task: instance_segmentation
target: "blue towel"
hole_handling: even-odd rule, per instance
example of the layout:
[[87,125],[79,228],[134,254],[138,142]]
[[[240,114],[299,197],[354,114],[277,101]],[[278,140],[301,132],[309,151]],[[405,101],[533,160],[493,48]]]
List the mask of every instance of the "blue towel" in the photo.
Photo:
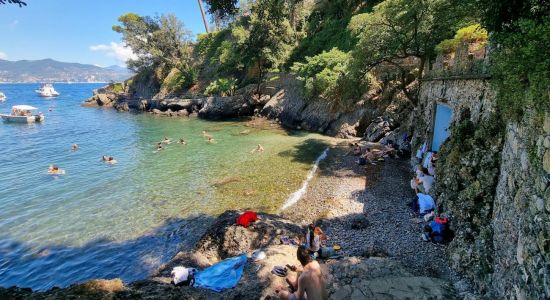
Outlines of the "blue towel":
[[239,256],[224,260],[210,267],[198,272],[195,276],[195,287],[198,287],[212,290],[218,292],[235,287],[238,283],[242,275],[244,267],[247,261],[247,256],[244,255]]

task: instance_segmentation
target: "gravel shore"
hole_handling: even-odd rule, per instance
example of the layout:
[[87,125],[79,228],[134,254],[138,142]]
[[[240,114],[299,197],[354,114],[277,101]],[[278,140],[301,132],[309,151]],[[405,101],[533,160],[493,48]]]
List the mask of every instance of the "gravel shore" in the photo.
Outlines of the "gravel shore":
[[308,187],[306,195],[293,206],[282,212],[284,217],[304,225],[315,220],[328,236],[327,245],[337,244],[341,245],[345,256],[355,256],[386,255],[400,261],[413,275],[437,277],[453,281],[458,279],[450,268],[444,252],[445,246],[422,241],[421,235],[424,222],[411,211],[407,204],[415,196],[409,185],[412,175],[408,159],[387,159],[374,165],[358,166],[356,156],[345,156],[349,149],[347,143],[342,143],[331,148],[327,157],[319,166],[319,171]]

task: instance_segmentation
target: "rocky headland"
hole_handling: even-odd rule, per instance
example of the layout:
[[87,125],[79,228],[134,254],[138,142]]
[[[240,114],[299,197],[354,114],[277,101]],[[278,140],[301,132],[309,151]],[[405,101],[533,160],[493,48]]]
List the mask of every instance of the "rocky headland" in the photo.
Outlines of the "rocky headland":
[[[277,122],[287,128],[305,130],[342,138],[353,138],[368,135],[368,141],[377,142],[393,130],[400,127],[401,123],[408,125],[411,108],[410,103],[398,87],[388,87],[384,90],[375,90],[368,94],[366,100],[346,108],[336,107],[329,102],[316,99],[307,99],[303,93],[303,83],[292,74],[280,74],[274,79],[263,84],[259,95],[255,93],[255,85],[250,85],[236,91],[233,96],[220,96],[176,95],[160,92],[152,94],[153,87],[143,88],[146,83],[128,82],[123,83],[116,89],[111,85],[94,91],[94,95],[86,100],[83,105],[89,107],[99,107],[112,108],[122,112],[146,112],[160,116],[175,117],[198,117],[211,120],[254,116],[266,118]],[[416,88],[413,82],[411,88]]]

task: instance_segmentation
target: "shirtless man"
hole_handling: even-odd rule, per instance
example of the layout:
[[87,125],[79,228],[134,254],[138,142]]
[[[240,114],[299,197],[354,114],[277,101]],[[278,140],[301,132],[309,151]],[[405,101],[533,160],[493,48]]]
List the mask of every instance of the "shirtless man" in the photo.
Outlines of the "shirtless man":
[[328,295],[324,281],[321,272],[320,266],[318,262],[312,260],[308,250],[305,246],[300,246],[297,251],[297,257],[303,267],[303,271],[297,280],[289,280],[287,281],[296,292],[292,293],[285,291],[281,291],[279,295],[281,300],[302,300],[306,299],[311,300],[324,300],[328,299]]

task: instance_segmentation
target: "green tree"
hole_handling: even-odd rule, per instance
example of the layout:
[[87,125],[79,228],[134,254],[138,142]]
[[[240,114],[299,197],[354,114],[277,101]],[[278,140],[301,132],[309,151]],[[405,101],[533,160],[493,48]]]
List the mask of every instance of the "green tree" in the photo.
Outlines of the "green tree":
[[288,53],[291,41],[291,31],[288,19],[288,9],[284,0],[258,0],[253,5],[249,28],[250,33],[248,39],[243,48],[242,60],[250,67],[255,68],[257,80],[257,92],[259,95],[261,86],[269,69],[278,67],[282,62]]
[[20,7],[28,5],[26,3],[26,2],[19,0],[0,0],[0,4],[6,4],[6,2],[10,4],[18,4],[19,6]]
[[498,109],[508,118],[521,119],[526,109],[533,109],[537,111],[550,111],[550,58],[548,54],[550,50],[550,2],[542,0],[527,0],[523,1],[509,0],[475,0],[474,4],[478,5],[478,9],[484,12],[482,22],[492,33],[491,40],[493,46],[491,50],[491,66],[492,86],[496,90]]
[[124,43],[131,48],[136,55],[138,59],[130,59],[127,63],[130,68],[139,73],[141,70],[154,69],[160,67],[164,70],[168,71],[173,68],[177,68],[182,74],[188,74],[191,70],[191,41],[192,33],[173,15],[163,15],[157,18],[143,17],[133,13],[129,13],[118,18],[121,25],[113,26],[113,30],[122,34]]
[[238,11],[237,3],[240,1],[236,0],[205,0],[208,7],[208,11],[210,14],[223,19],[236,15]]
[[415,58],[418,62],[418,71],[416,75],[421,79],[425,63],[436,56],[435,48],[442,40],[452,37],[455,31],[470,20],[466,15],[467,11],[461,6],[454,5],[453,1],[445,0],[386,0],[375,6],[373,12],[354,16],[348,27],[358,36],[359,42],[352,52],[351,73],[351,78],[359,79],[363,78],[375,67],[383,63],[391,65],[401,70],[403,84],[402,88],[412,101],[416,100],[409,94],[405,87],[409,81],[409,70],[403,68],[402,60],[411,58]]

